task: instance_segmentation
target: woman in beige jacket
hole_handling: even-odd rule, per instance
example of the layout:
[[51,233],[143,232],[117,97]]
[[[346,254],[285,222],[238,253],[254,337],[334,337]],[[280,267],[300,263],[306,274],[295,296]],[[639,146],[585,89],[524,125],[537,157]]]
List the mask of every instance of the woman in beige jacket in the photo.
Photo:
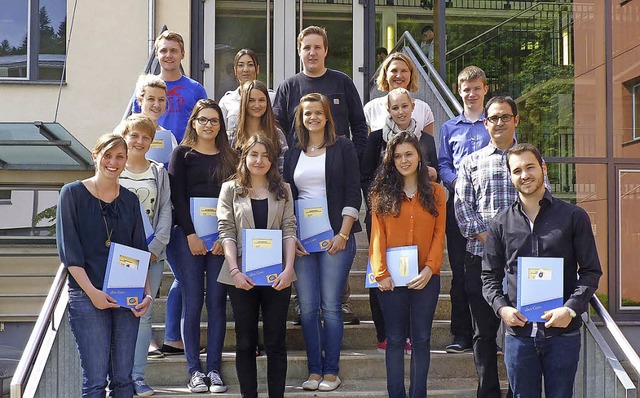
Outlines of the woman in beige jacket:
[[[222,185],[217,212],[220,239],[224,247],[225,261],[217,281],[229,284],[228,291],[234,314],[236,337],[236,368],[241,391],[243,397],[258,397],[255,350],[258,338],[259,311],[262,310],[265,348],[267,356],[268,395],[273,398],[284,397],[287,366],[286,349],[286,321],[291,291],[291,284],[295,277],[293,268],[296,238],[296,221],[293,211],[293,200],[289,185],[284,182],[277,169],[278,154],[272,142],[261,135],[253,135],[244,146],[235,178]],[[269,286],[257,286],[249,276],[242,272],[240,255],[242,248],[242,229],[282,229],[282,271]]]

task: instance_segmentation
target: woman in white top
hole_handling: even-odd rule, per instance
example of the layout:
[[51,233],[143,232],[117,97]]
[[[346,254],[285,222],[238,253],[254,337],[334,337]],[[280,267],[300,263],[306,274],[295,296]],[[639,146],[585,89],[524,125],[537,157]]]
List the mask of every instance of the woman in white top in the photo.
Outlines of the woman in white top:
[[[240,89],[245,82],[257,79],[259,74],[259,64],[257,55],[252,49],[241,49],[236,55],[234,59],[234,73],[239,85],[237,89],[226,92],[224,96],[219,100],[219,105],[222,111],[223,116],[227,132],[230,136],[234,133],[237,127],[239,114],[241,96]],[[272,104],[275,98],[275,93],[269,90],[269,96]]]
[[[383,62],[376,78],[376,83],[379,90],[387,93],[396,88],[404,88],[411,92],[415,92],[419,89],[418,80],[418,73],[416,67],[408,56],[403,53],[396,52],[389,55]],[[387,105],[387,95],[373,99],[364,105],[364,111],[367,124],[370,132],[382,129],[388,116]],[[413,111],[413,117],[416,121],[416,133],[425,132],[431,135],[434,135],[434,117],[431,109],[427,103],[418,99],[414,99],[415,107]]]
[[228,133],[229,141],[232,147],[241,153],[242,149],[251,136],[258,133],[264,135],[267,139],[271,140],[278,154],[277,169],[281,174],[283,170],[284,158],[284,154],[288,149],[286,138],[282,130],[277,127],[277,122],[274,115],[268,90],[265,84],[257,80],[246,81],[242,86],[241,103],[239,113],[238,124],[235,132]]

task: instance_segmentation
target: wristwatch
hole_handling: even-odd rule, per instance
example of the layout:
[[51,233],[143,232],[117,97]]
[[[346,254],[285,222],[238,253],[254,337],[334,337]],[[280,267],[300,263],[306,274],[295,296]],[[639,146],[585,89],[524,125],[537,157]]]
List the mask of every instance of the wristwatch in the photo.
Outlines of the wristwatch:
[[348,241],[349,237],[349,236],[340,232],[338,235],[342,237],[345,241],[345,242]]
[[153,302],[154,299],[153,298],[150,294],[148,294],[144,297],[147,298],[148,298]]
[[572,308],[565,306],[565,308],[567,308],[569,312],[569,314],[571,318],[575,318],[577,315],[577,314]]

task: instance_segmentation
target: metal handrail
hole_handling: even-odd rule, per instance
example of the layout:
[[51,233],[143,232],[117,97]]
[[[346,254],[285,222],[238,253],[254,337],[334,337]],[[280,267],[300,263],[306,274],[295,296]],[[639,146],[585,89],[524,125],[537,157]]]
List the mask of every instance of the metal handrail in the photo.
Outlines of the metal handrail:
[[591,298],[590,303],[596,313],[600,318],[618,346],[629,362],[629,363],[633,368],[637,375],[640,375],[640,358],[636,352],[613,319],[597,297],[595,295]]
[[421,62],[427,69],[431,78],[439,92],[451,103],[459,114],[461,114],[463,110],[462,106],[446,83],[439,74],[423,52],[418,44],[409,32],[405,31],[391,51],[392,53],[399,51],[408,44],[412,49],[415,54],[419,58]]
[[20,360],[11,381],[10,389],[12,397],[22,397],[23,388],[30,374],[43,341],[49,325],[53,328],[53,315],[66,281],[68,272],[64,264],[60,264],[47,296]]

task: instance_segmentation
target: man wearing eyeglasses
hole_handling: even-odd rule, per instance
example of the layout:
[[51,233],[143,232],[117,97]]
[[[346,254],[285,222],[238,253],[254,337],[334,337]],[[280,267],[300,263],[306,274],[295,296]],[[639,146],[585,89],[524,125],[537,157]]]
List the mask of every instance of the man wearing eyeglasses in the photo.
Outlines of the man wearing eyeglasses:
[[454,204],[456,218],[462,235],[468,238],[464,263],[465,273],[465,288],[469,302],[474,331],[473,342],[474,357],[479,379],[477,397],[501,397],[497,365],[497,350],[496,339],[500,321],[491,307],[484,299],[482,290],[481,271],[482,259],[489,222],[500,211],[514,203],[518,196],[516,188],[511,184],[505,156],[508,149],[515,144],[515,131],[520,119],[515,101],[510,97],[498,96],[490,99],[485,108],[484,125],[489,132],[490,140],[488,145],[469,155],[461,161],[456,184]]

